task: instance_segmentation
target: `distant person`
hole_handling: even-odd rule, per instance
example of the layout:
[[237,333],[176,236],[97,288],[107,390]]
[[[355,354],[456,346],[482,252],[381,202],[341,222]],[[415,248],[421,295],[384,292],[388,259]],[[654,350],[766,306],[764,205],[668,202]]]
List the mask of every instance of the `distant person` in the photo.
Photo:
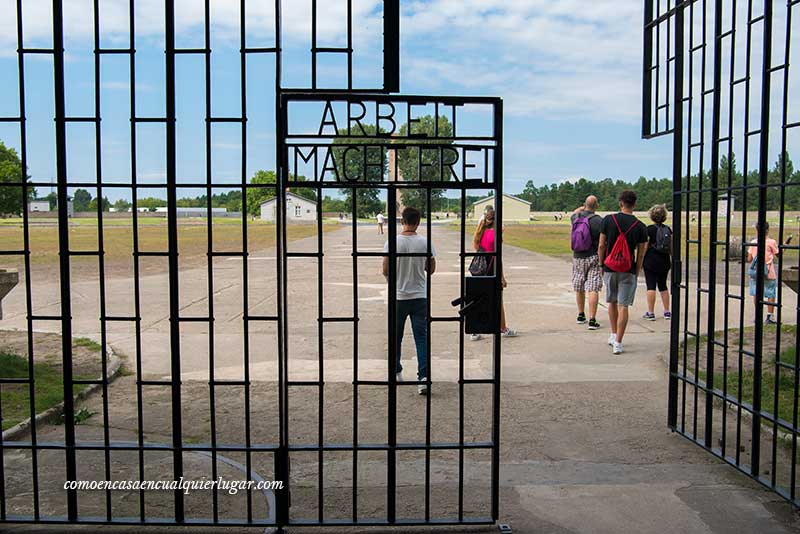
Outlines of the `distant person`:
[[[396,290],[396,375],[397,381],[402,382],[401,348],[406,319],[410,318],[417,354],[418,373],[418,394],[423,395],[427,394],[428,365],[427,341],[428,333],[427,324],[428,310],[426,272],[433,274],[436,268],[435,251],[431,245],[431,257],[398,257],[397,262],[396,277],[397,281]],[[428,249],[426,237],[416,233],[422,215],[418,209],[411,207],[406,207],[401,214],[402,232],[396,236],[396,250],[398,254],[413,253],[427,253]],[[384,256],[382,270],[385,277],[389,277],[389,258]],[[389,252],[389,242],[384,245],[384,252]]]
[[[766,252],[764,256],[764,260],[766,275],[764,281],[764,299],[771,303],[775,303],[777,295],[777,273],[775,267],[775,257],[780,255],[780,250],[776,240],[769,236],[769,223],[765,221],[765,244]],[[751,240],[748,250],[748,261],[750,265],[748,270],[748,274],[750,278],[749,285],[749,293],[753,298],[754,306],[758,306],[756,294],[757,272],[758,238]],[[770,304],[767,309],[765,324],[777,325],[778,324],[774,317],[774,305]],[[756,231],[759,232],[759,227],[756,223]]]
[[599,297],[599,292],[602,288],[603,275],[598,256],[598,247],[602,224],[602,218],[595,213],[598,208],[598,199],[593,195],[589,195],[586,199],[584,204],[574,210],[571,216],[572,227],[571,238],[571,247],[573,251],[572,276],[573,289],[576,293],[576,301],[578,310],[577,323],[582,325],[588,323],[585,311],[586,297],[588,292],[589,309],[588,330],[598,330],[601,326],[596,319]]
[[[495,222],[495,209],[491,206],[487,206],[475,232],[473,238],[473,247],[476,252],[494,252],[496,239]],[[507,327],[504,305],[501,292],[501,310],[500,325],[502,337],[514,337],[518,335],[514,329]],[[494,258],[490,258],[489,271],[485,274],[488,276],[494,275]],[[507,283],[503,273],[501,271],[501,286],[503,289],[507,287]],[[473,341],[477,341],[483,337],[479,334],[473,334],[469,337]]]
[[637,277],[642,268],[648,240],[646,228],[633,214],[638,196],[633,191],[625,190],[618,196],[620,212],[606,216],[603,220],[598,248],[598,256],[604,271],[604,281],[611,333],[608,340],[614,354],[621,354],[623,350],[623,340],[629,317],[629,307],[633,304],[637,285]]
[[670,295],[667,282],[671,265],[672,247],[672,229],[665,224],[668,213],[665,205],[655,205],[649,211],[649,215],[653,223],[647,227],[648,246],[643,265],[647,290],[647,300],[648,310],[642,318],[652,321],[656,320],[655,314],[656,290],[660,293],[661,300],[664,311],[664,319],[671,320],[670,303]]
[[377,215],[377,222],[380,236],[384,234],[384,225],[385,219],[382,213],[380,211]]

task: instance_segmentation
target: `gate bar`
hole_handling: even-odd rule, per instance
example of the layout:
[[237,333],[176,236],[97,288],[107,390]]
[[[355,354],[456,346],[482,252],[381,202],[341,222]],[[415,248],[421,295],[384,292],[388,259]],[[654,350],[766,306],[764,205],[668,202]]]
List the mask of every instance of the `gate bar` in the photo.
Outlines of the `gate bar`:
[[[57,187],[58,200],[60,287],[62,354],[64,434],[65,440],[66,480],[71,481],[77,479],[76,469],[74,403],[72,359],[72,323],[69,242],[68,198],[67,154],[66,143],[63,14],[62,0],[53,0],[52,7],[54,55],[53,70],[54,77],[55,129]],[[78,517],[77,494],[76,489],[67,489],[67,516],[70,521],[76,521]]]
[[[173,480],[180,480],[183,474],[181,390],[179,270],[178,257],[177,197],[176,178],[176,128],[175,51],[175,8],[173,0],[165,0],[165,35],[166,51],[165,62],[166,124],[166,172],[168,251],[170,324],[172,433],[173,453]],[[183,492],[177,488],[174,492],[175,510],[175,522],[184,523],[184,511]]]

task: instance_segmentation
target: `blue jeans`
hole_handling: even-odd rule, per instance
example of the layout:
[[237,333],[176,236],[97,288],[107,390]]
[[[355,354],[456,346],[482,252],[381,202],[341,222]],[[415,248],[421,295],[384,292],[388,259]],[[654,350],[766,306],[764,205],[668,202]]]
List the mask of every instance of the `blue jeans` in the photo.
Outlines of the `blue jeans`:
[[396,349],[396,372],[402,372],[401,357],[401,348],[405,325],[407,316],[411,319],[412,330],[417,352],[418,372],[418,380],[422,381],[427,379],[427,339],[428,335],[427,328],[427,299],[421,297],[420,299],[402,300],[397,300],[396,331],[397,338]]

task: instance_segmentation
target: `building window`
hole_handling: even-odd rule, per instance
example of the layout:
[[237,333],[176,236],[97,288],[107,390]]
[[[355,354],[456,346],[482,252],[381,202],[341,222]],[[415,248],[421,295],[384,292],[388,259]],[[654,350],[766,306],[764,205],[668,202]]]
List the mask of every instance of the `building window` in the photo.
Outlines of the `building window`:
[[295,206],[295,216],[297,217],[301,217],[302,213],[302,209],[301,206],[297,205],[299,206]]

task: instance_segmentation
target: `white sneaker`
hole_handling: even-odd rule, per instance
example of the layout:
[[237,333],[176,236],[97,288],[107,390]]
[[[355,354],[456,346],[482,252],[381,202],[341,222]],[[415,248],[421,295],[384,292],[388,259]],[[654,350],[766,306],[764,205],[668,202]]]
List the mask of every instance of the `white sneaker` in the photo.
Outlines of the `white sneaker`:
[[403,381],[402,371],[397,373],[396,374],[396,382],[403,382],[404,380]]
[[480,334],[471,334],[469,338],[471,342],[472,341],[478,341],[482,339],[482,335]]
[[419,384],[418,387],[418,394],[421,395],[426,395],[428,390],[427,385],[425,384]]
[[616,334],[612,333],[611,335],[610,333],[608,340],[608,344],[609,346],[613,346],[616,342]]
[[515,330],[511,328],[506,328],[505,330],[501,332],[502,337],[515,337],[518,335],[516,331],[517,330]]
[[623,353],[623,344],[620,342],[616,342],[616,340],[613,344],[613,354],[619,354]]

